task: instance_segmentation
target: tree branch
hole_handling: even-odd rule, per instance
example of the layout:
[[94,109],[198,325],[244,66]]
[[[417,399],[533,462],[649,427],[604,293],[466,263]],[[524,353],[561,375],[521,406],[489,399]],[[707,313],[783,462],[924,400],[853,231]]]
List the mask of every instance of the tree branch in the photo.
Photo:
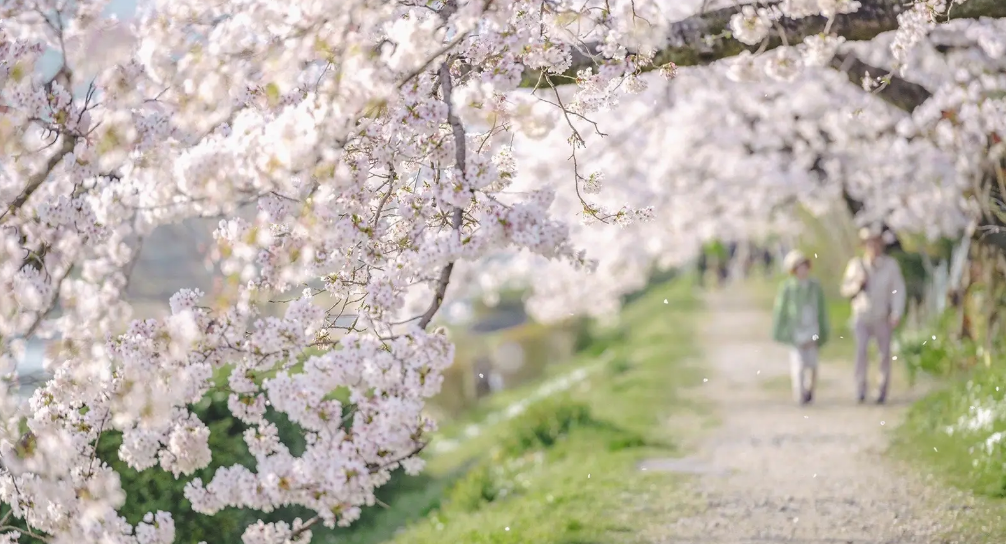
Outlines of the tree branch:
[[47,161],[43,169],[29,178],[28,182],[22,191],[0,214],[0,222],[9,214],[13,214],[23,206],[48,177],[53,170],[63,159],[68,154],[73,151],[76,141],[75,137],[64,136],[59,149]]
[[[931,97],[932,93],[923,86],[895,76],[888,76],[885,80],[883,87],[871,92],[884,101],[898,108],[910,113]],[[861,86],[863,80],[869,73],[869,77],[879,77],[884,75],[886,71],[863,62],[850,53],[838,53],[831,61],[831,67],[847,74],[849,81],[857,86]]]
[[[466,161],[466,140],[464,128],[460,120],[455,114],[452,102],[453,82],[450,70],[451,59],[447,59],[440,68],[440,79],[443,101],[446,105],[448,110],[448,121],[452,129],[455,147],[455,163],[463,179],[465,175]],[[425,329],[432,320],[442,304],[455,263],[451,261],[441,271],[435,291],[434,298],[426,312],[420,318],[419,327]],[[454,207],[451,216],[451,227],[459,236],[463,218],[463,209],[459,207]]]
[[[658,51],[650,65],[643,70],[653,70],[672,62],[679,66],[697,66],[734,56],[746,50],[754,52],[762,46],[748,46],[730,37],[729,24],[731,17],[741,11],[742,4],[697,14],[671,24],[666,45]],[[872,39],[878,35],[898,28],[897,16],[905,10],[905,0],[861,0],[862,5],[856,13],[837,15],[831,23],[830,32],[851,41],[864,41]],[[777,48],[785,43],[794,44],[802,42],[806,37],[822,33],[828,24],[828,18],[818,16],[798,19],[784,18],[778,21],[777,32],[770,34],[764,50]],[[948,19],[1006,18],[1006,3],[1002,0],[968,0],[951,8]],[[586,68],[592,68],[603,62],[598,53],[600,43],[587,43],[579,50],[574,50],[572,66],[555,82],[559,84],[573,82],[577,72]],[[526,70],[521,86],[533,87],[543,80],[538,70]],[[780,1],[766,3],[770,6],[778,6]]]

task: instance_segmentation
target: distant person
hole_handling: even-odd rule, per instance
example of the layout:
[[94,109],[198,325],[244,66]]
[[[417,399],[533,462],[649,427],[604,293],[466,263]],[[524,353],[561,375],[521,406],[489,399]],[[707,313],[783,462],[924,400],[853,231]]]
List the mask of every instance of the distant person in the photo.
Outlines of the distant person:
[[790,276],[781,284],[776,297],[773,315],[773,340],[791,346],[791,370],[793,391],[796,401],[801,404],[807,404],[813,401],[817,380],[819,349],[828,340],[829,324],[823,289],[817,280],[810,277],[811,261],[801,251],[793,250],[784,258],[784,266]]
[[751,245],[747,243],[742,243],[732,242],[730,246],[731,247],[730,262],[730,275],[732,279],[743,280],[748,279],[752,261]]
[[855,375],[859,403],[865,402],[867,389],[868,347],[871,339],[875,339],[880,355],[881,382],[876,404],[885,404],[890,384],[891,368],[891,343],[893,331],[899,324],[904,314],[906,301],[904,277],[897,261],[885,253],[886,246],[881,227],[864,227],[859,234],[864,246],[863,256],[854,258],[848,263],[841,286],[841,295],[851,300],[856,343],[856,356]]
[[775,274],[774,266],[775,266],[774,258],[771,249],[766,248],[762,252],[762,259],[764,267],[764,274],[766,278],[772,278]]
[[713,240],[706,245],[704,251],[706,252],[707,258],[714,262],[713,269],[716,275],[718,285],[722,287],[726,282],[728,275],[728,260],[729,256],[726,246],[719,240]]
[[[735,269],[736,273],[736,267],[739,247],[737,242],[728,242],[726,245],[726,256],[723,269],[724,281],[731,279],[731,268]],[[733,277],[737,277],[735,273]]]
[[704,250],[699,253],[697,260],[697,272],[698,276],[697,279],[699,287],[704,287],[705,281],[705,277],[707,273],[708,269],[708,256]]

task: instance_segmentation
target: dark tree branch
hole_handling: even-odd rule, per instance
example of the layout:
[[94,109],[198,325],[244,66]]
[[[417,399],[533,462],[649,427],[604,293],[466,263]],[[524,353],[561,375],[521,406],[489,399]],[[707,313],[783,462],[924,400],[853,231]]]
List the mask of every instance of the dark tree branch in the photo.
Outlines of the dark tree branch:
[[[932,93],[924,87],[915,83],[893,76],[887,76],[882,88],[872,91],[881,99],[898,108],[910,113],[931,97]],[[831,62],[831,67],[846,73],[851,83],[860,85],[867,76],[874,78],[883,76],[886,72],[882,69],[868,65],[849,53],[838,53]]]
[[[653,70],[672,62],[678,66],[697,66],[734,56],[746,50],[754,52],[761,46],[748,46],[730,37],[729,24],[731,17],[742,10],[741,4],[694,15],[671,25],[666,46],[658,51],[648,70]],[[905,10],[906,0],[861,0],[862,5],[856,13],[835,16],[829,31],[850,41],[864,41],[872,39],[882,33],[898,29],[897,16]],[[765,50],[777,48],[785,43],[794,44],[802,42],[806,37],[822,33],[828,24],[827,18],[819,16],[799,19],[781,19],[765,45]],[[953,5],[948,19],[1006,18],[1006,0],[969,0],[961,4]],[[574,53],[572,65],[562,78],[556,80],[557,84],[572,82],[579,70],[593,67],[604,61],[598,55],[599,43],[587,43]],[[524,75],[522,86],[533,87],[543,81],[538,70],[527,70]],[[768,5],[777,5],[781,2],[772,2]]]

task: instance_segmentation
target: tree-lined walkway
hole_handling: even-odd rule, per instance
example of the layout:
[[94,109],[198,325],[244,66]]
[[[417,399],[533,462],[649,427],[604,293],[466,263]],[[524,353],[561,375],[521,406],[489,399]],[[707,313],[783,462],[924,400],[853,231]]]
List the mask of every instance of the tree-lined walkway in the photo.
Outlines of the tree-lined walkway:
[[925,485],[922,478],[909,475],[884,456],[890,430],[898,424],[912,396],[901,383],[895,383],[890,406],[856,405],[850,365],[822,364],[820,386],[814,406],[797,407],[788,389],[773,386],[788,378],[787,350],[769,342],[769,313],[737,288],[708,295],[708,321],[702,332],[710,376],[696,393],[713,404],[722,424],[703,439],[689,465],[699,473],[694,484],[704,506],[699,514],[668,524],[664,544],[716,543],[730,544],[779,543],[922,544],[955,542],[944,537],[946,513],[962,495]]

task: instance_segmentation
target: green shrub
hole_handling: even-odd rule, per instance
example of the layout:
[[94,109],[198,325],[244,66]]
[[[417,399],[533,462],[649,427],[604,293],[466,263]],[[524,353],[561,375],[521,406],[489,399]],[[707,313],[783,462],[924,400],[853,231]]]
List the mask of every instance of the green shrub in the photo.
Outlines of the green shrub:
[[[213,456],[210,465],[190,476],[177,479],[156,467],[139,473],[117,458],[122,436],[118,433],[106,433],[99,442],[98,457],[108,463],[120,474],[121,484],[128,497],[119,513],[135,525],[147,512],[161,510],[173,513],[176,530],[176,542],[238,542],[245,527],[260,517],[260,513],[234,509],[227,509],[213,516],[208,516],[192,511],[190,502],[184,498],[183,490],[186,483],[197,476],[207,483],[218,468],[237,464],[254,467],[254,458],[249,452],[242,436],[246,426],[231,415],[227,405],[227,394],[217,392],[209,395],[192,407],[193,411],[210,429],[209,443]],[[304,443],[300,429],[283,415],[270,411],[266,417],[278,426],[281,438],[295,455],[303,451]],[[307,514],[305,510],[289,508],[270,513],[268,521],[291,520],[294,516]]]
[[[308,509],[288,507],[264,515],[257,511],[226,509],[213,516],[207,516],[193,511],[182,493],[186,483],[197,476],[208,483],[217,468],[238,464],[254,468],[254,458],[249,452],[243,438],[246,426],[232,416],[227,406],[227,395],[223,393],[212,393],[190,408],[210,429],[209,443],[213,454],[211,464],[192,475],[175,479],[173,475],[156,467],[139,472],[130,468],[118,458],[118,450],[121,444],[121,433],[113,431],[103,432],[96,456],[110,465],[119,473],[121,484],[127,498],[119,513],[132,524],[139,522],[146,513],[161,510],[173,513],[176,530],[176,542],[239,542],[246,527],[259,519],[290,522],[297,517],[307,519],[313,515]],[[283,415],[270,410],[265,417],[277,425],[280,437],[295,455],[302,453],[305,447],[302,430]],[[378,491],[381,499],[388,503],[401,490],[411,490],[426,483],[425,477],[409,477],[398,471],[392,475],[392,479]],[[379,512],[374,509],[365,509],[362,516],[352,527],[335,531],[340,534],[350,533],[360,527],[369,527]],[[19,542],[23,544],[43,544],[24,535]],[[329,530],[319,527],[315,534],[320,536]],[[12,520],[12,525],[23,527],[18,520]],[[0,515],[5,514],[9,509],[5,504]]]
[[894,251],[890,254],[899,262],[905,281],[906,291],[906,297],[910,300],[921,302],[925,296],[926,284],[929,276],[925,268],[923,256],[919,253],[906,251]]
[[[107,431],[102,434],[97,449],[97,457],[112,466],[119,474],[122,487],[126,494],[126,500],[119,513],[132,524],[139,522],[146,513],[161,510],[173,513],[176,530],[176,540],[180,542],[238,542],[243,529],[254,520],[249,513],[233,509],[227,509],[211,517],[194,512],[183,494],[184,485],[195,476],[208,481],[218,467],[236,464],[250,465],[253,461],[242,438],[245,425],[230,416],[225,394],[220,393],[206,397],[193,407],[193,411],[210,429],[209,443],[213,453],[212,464],[193,475],[176,479],[170,474],[156,467],[139,472],[130,468],[118,458],[118,450],[121,444],[121,432]],[[277,421],[283,436],[290,440],[294,434],[288,422]],[[36,543],[34,539],[23,537],[21,542]]]
[[501,454],[508,458],[514,458],[532,450],[548,448],[565,437],[575,428],[592,422],[589,407],[585,404],[564,398],[541,401],[532,405],[522,414],[510,422],[500,443]]
[[619,345],[627,338],[628,332],[622,327],[608,327],[602,328],[595,325],[591,327],[585,327],[581,329],[576,341],[576,350],[580,353],[587,357],[598,357],[613,347]]
[[485,461],[472,470],[454,485],[448,495],[445,507],[440,514],[449,515],[453,512],[474,512],[489,504],[521,493],[530,487],[531,477],[537,470],[544,466],[545,458],[542,451],[537,451],[522,457],[508,460],[499,458]]
[[[942,315],[937,317],[928,326],[916,331],[906,331],[900,335],[898,356],[906,367],[909,378],[913,383],[920,372],[936,377],[945,377],[972,371],[979,362],[984,360],[982,346],[973,340],[957,338],[947,332],[954,328],[957,310],[949,307]],[[991,354],[1001,353],[1003,348],[1003,339],[992,343]],[[1006,360],[1000,358],[998,364],[1006,364]]]
[[909,382],[914,384],[920,372],[934,376],[945,376],[950,373],[951,366],[950,362],[952,355],[944,342],[938,339],[934,340],[925,330],[919,334],[907,335],[902,337],[900,342],[898,356],[904,364],[908,374]]
[[583,318],[578,318],[573,323],[573,329],[575,334],[574,349],[577,352],[581,352],[592,347],[595,337],[595,330],[596,326],[589,319]]
[[498,480],[493,473],[489,464],[484,463],[471,470],[466,476],[456,483],[449,493],[447,501],[450,507],[468,512],[477,510],[482,504],[494,501],[499,494],[499,485]]
[[488,459],[484,459],[453,486],[447,496],[446,509],[470,512],[520,490],[522,480],[521,475],[529,469],[542,464],[544,460],[543,451],[553,447],[575,430],[593,424],[588,405],[563,397],[555,399],[549,399],[533,404],[523,413],[512,420],[503,427],[497,446]]
[[576,430],[594,424],[587,405],[565,398],[542,401],[533,405],[503,428],[497,445],[488,459],[484,459],[455,484],[450,491],[446,503],[446,511],[475,512],[485,505],[519,492],[527,485],[523,475],[544,463],[544,452],[554,447]]
[[449,492],[446,503],[446,509],[448,513],[452,511],[471,512],[478,510],[485,505],[521,492],[530,486],[529,475],[544,464],[544,456],[541,451],[513,459],[498,459],[481,463],[456,483]]
[[606,369],[609,376],[618,376],[626,373],[631,370],[633,366],[632,363],[623,357],[614,357],[607,365]]
[[555,459],[576,448],[580,442],[574,442],[567,448],[556,450],[563,441],[581,438],[592,444],[605,443],[607,451],[618,451],[642,446],[646,443],[640,435],[626,431],[607,422],[593,419],[589,406],[568,397],[540,401],[505,426],[490,458],[484,460],[471,470],[452,487],[448,495],[444,510],[470,512],[478,510],[485,505],[522,491],[528,484],[527,476],[549,459]]

